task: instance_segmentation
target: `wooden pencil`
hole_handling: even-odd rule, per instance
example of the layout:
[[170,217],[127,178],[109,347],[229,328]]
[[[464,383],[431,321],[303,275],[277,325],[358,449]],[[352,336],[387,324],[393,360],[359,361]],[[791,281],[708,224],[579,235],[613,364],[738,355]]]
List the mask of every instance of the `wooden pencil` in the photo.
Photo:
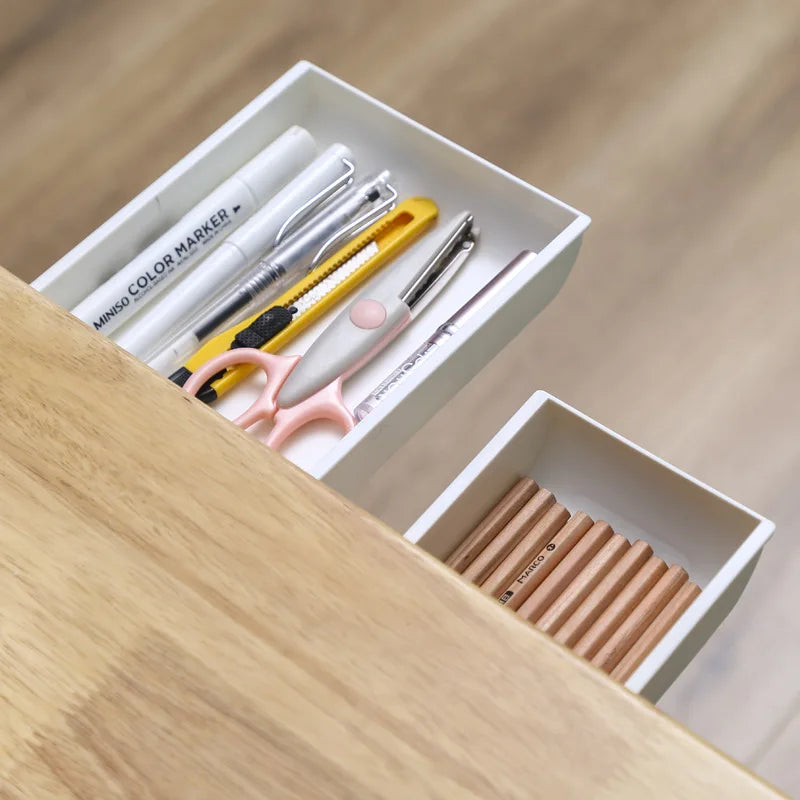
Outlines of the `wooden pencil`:
[[544,567],[544,563],[547,559],[542,554],[552,555],[564,549],[558,545],[569,546],[591,526],[591,521],[586,515],[570,526],[570,514],[562,504],[555,503],[481,584],[482,589],[498,599],[511,583],[522,574],[524,582],[526,569],[535,571],[537,567]]
[[444,562],[458,572],[462,572],[471,564],[474,559],[499,533],[534,495],[539,489],[538,484],[529,477],[523,477],[514,485],[463,541],[459,544]]
[[554,638],[561,643],[572,648],[634,576],[644,565],[652,555],[652,548],[642,540],[637,540],[619,561],[580,604],[562,626],[555,631]]
[[678,591],[661,612],[632,646],[611,673],[611,677],[624,683],[629,679],[654,648],[688,608],[700,593],[700,587],[692,582],[687,582]]
[[553,494],[545,489],[539,489],[532,497],[473,560],[467,568],[463,570],[462,575],[475,583],[480,584],[513,549],[526,533],[530,530],[555,502]]
[[672,565],[668,569],[635,607],[592,658],[592,663],[606,672],[611,672],[618,664],[634,643],[643,633],[688,579],[688,573],[679,565]]
[[[577,574],[562,592],[536,621],[536,625],[544,632],[552,634],[561,627],[581,603],[631,547],[627,539],[616,532]],[[566,559],[558,568],[565,569]]]
[[663,560],[655,556],[651,557],[614,599],[576,644],[573,649],[575,653],[589,660],[593,658],[600,649],[667,570],[667,566]]
[[598,520],[550,574],[535,589],[519,608],[520,615],[531,622],[535,623],[578,574],[614,535],[609,524]]

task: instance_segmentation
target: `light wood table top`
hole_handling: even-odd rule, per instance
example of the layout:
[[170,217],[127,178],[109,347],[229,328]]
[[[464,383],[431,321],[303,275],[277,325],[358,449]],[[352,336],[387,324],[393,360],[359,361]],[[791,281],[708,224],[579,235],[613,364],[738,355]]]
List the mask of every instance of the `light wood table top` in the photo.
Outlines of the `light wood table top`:
[[[800,796],[800,614],[800,548],[795,547],[800,517],[798,416],[800,332],[797,207],[800,203],[800,4],[792,0],[644,0],[637,2],[466,0],[313,3],[252,0],[6,0],[0,26],[0,263],[28,280],[42,272],[301,58],[309,59],[447,137],[591,215],[594,219],[576,267],[557,299],[382,470],[359,503],[403,530],[535,390],[543,388],[635,442],[775,521],[777,530],[736,608],[658,705],[793,795]],[[426,468],[425,492],[398,501],[392,489],[396,477]],[[429,465],[447,447],[446,464]]]
[[752,798],[775,796],[757,779],[491,601],[421,551],[138,363],[3,271],[0,275],[0,348],[5,362],[0,385],[0,688],[0,798],[177,797],[197,798],[432,797]]

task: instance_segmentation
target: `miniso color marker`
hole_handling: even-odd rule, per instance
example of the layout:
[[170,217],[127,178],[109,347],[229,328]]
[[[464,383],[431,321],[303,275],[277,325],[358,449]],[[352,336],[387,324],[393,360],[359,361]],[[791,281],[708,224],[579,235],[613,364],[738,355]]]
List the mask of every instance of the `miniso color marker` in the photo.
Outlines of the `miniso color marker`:
[[214,190],[166,232],[93,292],[72,310],[73,314],[96,330],[108,335],[169,285],[253,214],[255,210],[311,161],[315,154],[315,142],[304,128],[293,126]]
[[252,215],[241,227],[230,235],[206,258],[174,287],[114,337],[116,343],[135,356],[146,361],[158,354],[160,347],[175,338],[193,314],[238,278],[272,248],[277,234],[290,215],[309,201],[329,188],[344,184],[353,168],[352,155],[347,147],[336,143],[329,148]]

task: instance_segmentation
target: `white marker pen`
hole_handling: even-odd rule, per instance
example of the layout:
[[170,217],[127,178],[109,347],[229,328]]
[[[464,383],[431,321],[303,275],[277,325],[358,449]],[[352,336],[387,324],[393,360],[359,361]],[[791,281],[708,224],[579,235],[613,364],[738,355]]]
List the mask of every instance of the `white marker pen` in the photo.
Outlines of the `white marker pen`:
[[253,214],[255,210],[312,160],[315,152],[315,142],[306,130],[294,125],[214,190],[166,232],[93,292],[71,311],[74,315],[97,330],[109,334],[158,294]]
[[135,356],[145,360],[156,353],[158,348],[178,335],[191,316],[229,286],[273,247],[279,230],[291,215],[327,189],[334,190],[352,180],[353,169],[351,151],[340,143],[331,146],[227,238],[195,268],[188,273],[164,296],[150,306],[114,338],[117,344]]

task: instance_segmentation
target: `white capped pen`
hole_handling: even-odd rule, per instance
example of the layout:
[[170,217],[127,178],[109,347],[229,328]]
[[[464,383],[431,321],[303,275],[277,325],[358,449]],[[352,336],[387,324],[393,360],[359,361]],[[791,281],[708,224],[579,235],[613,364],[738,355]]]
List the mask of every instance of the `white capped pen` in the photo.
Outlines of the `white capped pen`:
[[270,197],[311,161],[315,154],[316,146],[310,134],[301,127],[293,126],[217,187],[130,262],[114,274],[73,309],[72,314],[104,334],[109,334],[160,293],[248,218]]
[[491,298],[531,264],[536,255],[533,251],[522,251],[462,306],[444,323],[438,328],[429,339],[407,358],[355,408],[354,413],[357,420],[361,421],[391,392],[398,387],[403,380],[435,351],[451,339],[463,325],[488,303]]
[[145,360],[178,335],[192,316],[215,297],[220,295],[248,269],[276,245],[279,235],[287,236],[287,223],[297,225],[306,213],[353,181],[354,167],[350,150],[342,144],[334,144],[316,159],[235,231],[231,234],[198,265],[186,274],[163,296],[149,306],[113,337],[117,344],[135,356]]

